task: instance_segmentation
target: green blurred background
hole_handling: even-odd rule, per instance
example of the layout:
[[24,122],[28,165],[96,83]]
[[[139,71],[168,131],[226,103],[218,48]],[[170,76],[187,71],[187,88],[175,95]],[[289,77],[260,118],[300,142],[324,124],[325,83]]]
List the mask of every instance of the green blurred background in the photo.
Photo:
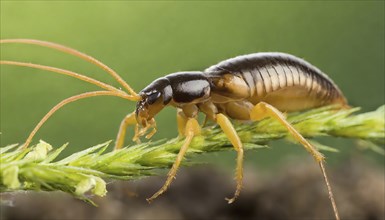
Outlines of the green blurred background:
[[[145,2],[105,1],[80,2],[76,1],[1,1],[1,38],[31,38],[61,43],[94,56],[118,72],[135,90],[139,91],[153,80],[168,73],[184,70],[201,70],[222,60],[239,55],[264,51],[278,51],[290,53],[306,59],[329,75],[339,85],[352,106],[361,106],[364,111],[373,110],[384,103],[384,2],[355,1],[321,2],[300,1],[292,2],[277,1],[271,2],[198,2],[152,1]],[[1,146],[24,141],[28,134],[48,110],[64,98],[87,91],[98,89],[81,81],[61,75],[28,68],[1,66]],[[57,147],[70,141],[69,153],[115,138],[121,119],[128,113],[134,110],[135,103],[112,97],[97,97],[68,105],[55,114],[40,130],[34,140],[43,139]],[[35,45],[1,45],[1,59],[31,62],[59,67],[79,72],[116,86],[119,86],[110,76],[96,67],[80,59]],[[282,142],[272,143],[273,149],[247,153],[247,162],[267,166],[279,164],[283,155],[307,155],[303,148]],[[167,108],[156,117],[159,130],[154,139],[176,137],[175,109]],[[355,149],[353,140],[320,139],[325,143],[338,147],[343,152],[338,154],[327,154],[331,163],[345,160]],[[234,167],[234,152],[206,156],[205,161],[215,158],[216,164]],[[375,161],[383,161],[383,157],[369,152],[360,152]]]

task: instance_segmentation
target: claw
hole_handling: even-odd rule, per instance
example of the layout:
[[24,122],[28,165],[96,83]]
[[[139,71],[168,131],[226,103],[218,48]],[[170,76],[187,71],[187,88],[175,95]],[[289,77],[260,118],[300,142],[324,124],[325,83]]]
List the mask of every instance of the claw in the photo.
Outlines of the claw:
[[233,203],[235,201],[235,197],[234,197],[230,199],[229,198],[225,198],[225,199],[228,203],[229,204]]

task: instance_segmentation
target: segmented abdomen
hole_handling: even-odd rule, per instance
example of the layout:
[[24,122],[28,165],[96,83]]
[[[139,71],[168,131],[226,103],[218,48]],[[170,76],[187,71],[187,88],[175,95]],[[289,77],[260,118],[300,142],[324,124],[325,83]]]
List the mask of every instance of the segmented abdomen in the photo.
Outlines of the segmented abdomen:
[[301,99],[308,97],[314,102],[313,106],[334,103],[346,104],[344,96],[334,82],[325,74],[317,68],[304,60],[288,54],[275,52],[273,53],[258,53],[240,56],[223,61],[205,70],[205,74],[215,73],[215,75],[232,73],[240,77],[245,81],[249,88],[250,97],[249,98],[253,103],[271,98],[269,96],[275,95],[279,98],[289,94],[294,97],[297,92]]

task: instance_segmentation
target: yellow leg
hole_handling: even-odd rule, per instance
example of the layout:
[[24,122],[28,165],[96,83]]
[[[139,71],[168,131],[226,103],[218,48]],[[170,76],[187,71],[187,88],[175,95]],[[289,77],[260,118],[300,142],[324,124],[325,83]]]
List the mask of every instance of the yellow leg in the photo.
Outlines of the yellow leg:
[[150,203],[160,195],[165,192],[175,177],[178,169],[183,158],[194,136],[200,133],[200,127],[198,121],[194,118],[189,118],[187,121],[185,128],[185,134],[186,138],[184,143],[181,148],[174,163],[167,176],[167,179],[164,185],[151,197],[146,200]]
[[187,118],[181,109],[177,109],[177,121],[178,133],[180,137],[183,137],[185,134],[185,130],[188,119]]
[[230,141],[234,147],[238,154],[237,155],[236,177],[237,184],[236,189],[236,190],[233,197],[229,199],[227,197],[226,200],[227,200],[229,204],[235,201],[235,200],[239,195],[242,187],[243,173],[243,154],[244,156],[243,146],[241,142],[239,137],[236,132],[230,121],[225,115],[221,114],[217,114],[216,117],[216,121],[224,132],[227,137]]
[[149,139],[157,132],[156,123],[156,122],[154,118],[152,118],[151,121],[151,127],[153,128],[152,131],[145,136],[147,138],[145,139]]
[[117,135],[115,146],[115,150],[122,148],[122,147],[124,143],[125,136],[127,127],[130,125],[134,125],[138,122],[136,122],[135,112],[131,112],[133,113],[128,114],[122,121],[120,125],[119,131]]
[[145,127],[140,127],[138,123],[136,121],[135,132],[135,136],[131,139],[139,144],[141,142],[139,138],[144,135],[145,135],[148,129],[152,128],[152,132],[151,130],[145,137],[147,138],[145,139],[149,139],[157,132],[156,123],[156,122],[154,118],[147,120],[147,125],[146,123]]
[[337,208],[331,188],[326,173],[324,165],[324,161],[325,157],[306,140],[289,122],[287,122],[283,114],[279,110],[272,106],[264,102],[260,102],[253,108],[250,114],[251,120],[260,120],[266,117],[271,117],[279,121],[289,132],[293,136],[295,140],[299,141],[305,148],[314,158],[319,164],[322,173],[328,190],[329,195],[332,205],[336,220],[340,220]]

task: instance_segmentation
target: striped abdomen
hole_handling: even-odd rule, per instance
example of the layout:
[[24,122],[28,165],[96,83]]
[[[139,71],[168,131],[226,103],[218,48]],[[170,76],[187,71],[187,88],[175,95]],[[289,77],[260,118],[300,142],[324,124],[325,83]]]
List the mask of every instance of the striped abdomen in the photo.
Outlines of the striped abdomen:
[[345,105],[346,101],[343,95],[339,89],[331,79],[317,68],[305,61],[292,55],[281,53],[257,53],[240,56],[223,61],[216,65],[212,66],[204,71],[207,77],[214,79],[231,75],[244,81],[237,84],[237,88],[232,91],[243,90],[244,97],[232,97],[229,91],[226,95],[226,88],[219,86],[212,88],[212,93],[221,96],[226,96],[228,101],[235,100],[247,100],[254,104],[264,101],[273,105],[279,109],[285,111],[293,111],[336,103]]

